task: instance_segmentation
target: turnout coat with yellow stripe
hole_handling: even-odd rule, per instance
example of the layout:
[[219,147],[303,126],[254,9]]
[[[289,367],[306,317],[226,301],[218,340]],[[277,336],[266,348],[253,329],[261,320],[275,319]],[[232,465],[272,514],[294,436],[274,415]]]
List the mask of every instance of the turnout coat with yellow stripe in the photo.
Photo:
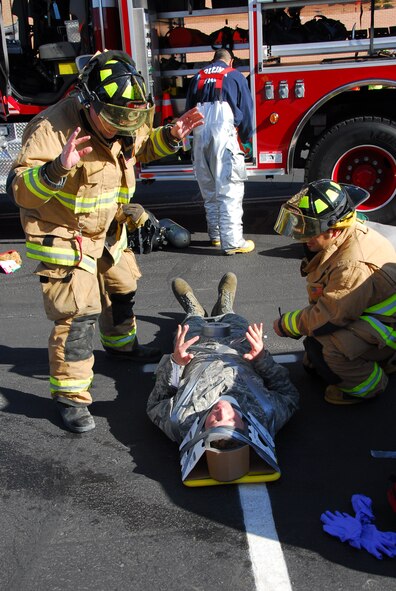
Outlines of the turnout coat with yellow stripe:
[[385,344],[396,350],[396,253],[391,243],[377,232],[358,222],[351,227],[345,229],[329,248],[319,252],[309,261],[304,259],[301,268],[302,275],[306,276],[309,305],[304,308],[283,314],[281,324],[283,331],[289,336],[298,338],[302,335],[320,336],[332,333],[338,329],[350,326],[352,322],[361,319],[368,328],[369,325]]
[[[27,239],[27,256],[49,264],[74,266],[78,264],[90,272],[95,273],[95,260],[101,256],[111,224],[122,205],[129,202],[135,191],[134,163],[145,162],[161,158],[174,152],[175,148],[168,145],[163,127],[152,130],[150,134],[146,128],[140,130],[128,160],[121,139],[109,144],[88,130],[82,113],[84,109],[75,97],[69,96],[37,116],[27,125],[23,138],[23,146],[13,165],[15,176],[12,186],[14,198],[21,209],[21,219]],[[58,157],[71,134],[79,126],[81,130],[79,137],[90,135],[89,145],[93,147],[93,151],[82,159],[70,172],[62,188],[56,188],[47,182],[42,173],[42,166]],[[125,231],[121,236],[122,245],[118,245],[114,228],[112,226],[112,236],[108,242],[112,255],[117,249],[126,247]],[[81,235],[81,246],[75,239]]]

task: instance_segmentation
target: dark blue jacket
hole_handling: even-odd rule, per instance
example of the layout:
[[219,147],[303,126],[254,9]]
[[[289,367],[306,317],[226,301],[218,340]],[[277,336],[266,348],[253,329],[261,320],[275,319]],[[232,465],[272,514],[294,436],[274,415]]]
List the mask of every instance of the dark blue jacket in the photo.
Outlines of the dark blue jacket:
[[[238,70],[233,69],[224,76],[222,90],[221,98],[229,104],[232,110],[234,117],[234,123],[237,128],[240,139],[244,144],[251,138],[253,130],[252,122],[253,110],[253,103],[249,88],[246,79]],[[214,85],[209,84],[205,84],[201,92],[197,89],[201,71],[192,78],[188,89],[186,103],[186,110],[193,108],[199,102],[212,102],[216,100],[220,100],[220,96],[214,91]],[[202,70],[209,73],[212,68],[217,72],[225,69],[229,66],[223,61],[217,61],[209,64]]]

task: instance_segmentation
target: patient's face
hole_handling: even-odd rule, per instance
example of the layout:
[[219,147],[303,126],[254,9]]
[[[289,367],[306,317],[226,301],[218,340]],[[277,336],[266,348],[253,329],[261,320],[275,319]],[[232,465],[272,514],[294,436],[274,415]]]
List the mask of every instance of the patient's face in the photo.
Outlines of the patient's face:
[[229,402],[225,400],[219,400],[212,408],[205,421],[205,429],[222,426],[228,426],[240,429],[244,429],[244,423],[242,418]]

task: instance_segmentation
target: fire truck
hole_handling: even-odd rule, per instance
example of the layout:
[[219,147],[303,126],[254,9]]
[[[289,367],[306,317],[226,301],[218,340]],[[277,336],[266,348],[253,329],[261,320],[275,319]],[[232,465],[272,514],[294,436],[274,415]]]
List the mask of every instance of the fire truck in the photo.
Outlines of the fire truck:
[[[246,163],[249,179],[268,181],[290,178],[308,182],[322,177],[362,186],[370,192],[370,198],[360,208],[372,220],[396,225],[396,0],[304,0],[165,0],[1,0],[0,83],[0,192],[4,190],[10,164],[20,148],[23,129],[32,117],[70,92],[77,79],[76,57],[105,49],[122,49],[132,55],[156,103],[156,125],[162,124],[165,116],[176,117],[183,112],[189,79],[212,58],[215,49],[224,46],[234,49],[235,66],[247,76],[254,103],[254,134],[252,138],[252,156]],[[177,154],[138,168],[136,177],[145,182],[194,178],[189,144]]]

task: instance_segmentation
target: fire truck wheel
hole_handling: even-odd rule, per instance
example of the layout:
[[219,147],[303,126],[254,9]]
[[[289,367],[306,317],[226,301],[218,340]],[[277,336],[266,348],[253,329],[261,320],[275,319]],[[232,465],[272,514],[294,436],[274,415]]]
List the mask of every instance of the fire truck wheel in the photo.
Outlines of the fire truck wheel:
[[370,192],[370,197],[359,209],[371,220],[382,223],[396,225],[396,122],[378,117],[358,117],[340,122],[329,130],[324,132],[312,150],[307,162],[305,176],[305,181],[310,182],[322,178],[330,178],[339,182],[354,184],[366,189]]

